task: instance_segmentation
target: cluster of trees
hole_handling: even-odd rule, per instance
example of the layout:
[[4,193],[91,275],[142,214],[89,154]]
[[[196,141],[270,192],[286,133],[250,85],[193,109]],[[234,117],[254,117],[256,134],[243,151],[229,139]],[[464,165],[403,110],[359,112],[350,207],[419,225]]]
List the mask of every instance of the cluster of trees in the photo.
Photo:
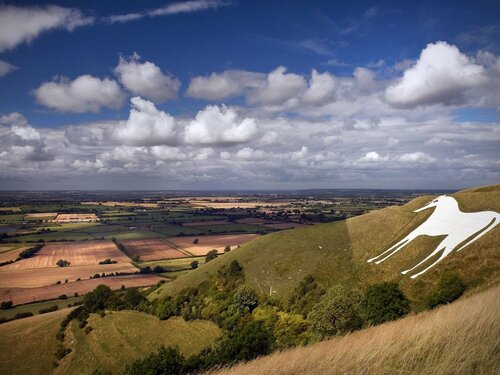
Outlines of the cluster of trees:
[[112,260],[109,258],[99,262],[100,265],[112,264],[116,264],[117,262],[116,260]]
[[70,264],[70,262],[66,260],[60,259],[56,262],[56,265],[59,267],[68,267]]
[[30,248],[24,250],[19,253],[19,258],[24,259],[31,257],[41,250],[41,248],[45,245],[43,244],[38,244]]
[[52,306],[51,306],[47,308],[41,309],[39,310],[39,314],[43,314],[51,312],[56,311],[59,309],[58,305],[54,305]]

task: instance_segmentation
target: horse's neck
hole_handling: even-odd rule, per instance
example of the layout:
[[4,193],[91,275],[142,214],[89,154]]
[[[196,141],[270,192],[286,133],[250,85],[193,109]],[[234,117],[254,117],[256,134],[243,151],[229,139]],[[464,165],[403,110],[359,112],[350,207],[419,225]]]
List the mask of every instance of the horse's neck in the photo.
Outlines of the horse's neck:
[[457,203],[455,202],[450,202],[445,205],[441,206],[442,205],[437,205],[431,215],[431,217],[438,217],[452,213],[456,213],[457,214],[461,213],[461,212]]

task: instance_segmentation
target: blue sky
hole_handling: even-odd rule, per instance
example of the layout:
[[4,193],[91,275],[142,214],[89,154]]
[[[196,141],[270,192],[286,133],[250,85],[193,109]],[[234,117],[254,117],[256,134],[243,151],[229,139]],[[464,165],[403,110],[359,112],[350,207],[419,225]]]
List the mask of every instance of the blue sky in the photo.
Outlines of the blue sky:
[[[451,188],[498,182],[499,139],[498,126],[500,8],[499,1],[427,2],[238,1],[196,0],[188,1],[5,2],[0,7],[0,19],[4,25],[0,39],[0,110],[2,139],[0,146],[0,188],[165,188],[333,188],[338,187]],[[415,169],[422,169],[424,176],[410,177]],[[7,26],[6,20],[18,20]]]

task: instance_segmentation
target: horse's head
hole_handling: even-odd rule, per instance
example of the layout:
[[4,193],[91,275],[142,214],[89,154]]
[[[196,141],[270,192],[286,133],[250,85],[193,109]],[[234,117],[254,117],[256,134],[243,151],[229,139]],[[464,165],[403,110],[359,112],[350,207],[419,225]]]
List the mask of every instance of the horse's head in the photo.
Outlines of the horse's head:
[[429,208],[436,207],[441,203],[449,199],[451,197],[447,197],[445,194],[434,199],[427,204],[421,208],[414,211],[416,213],[420,212]]

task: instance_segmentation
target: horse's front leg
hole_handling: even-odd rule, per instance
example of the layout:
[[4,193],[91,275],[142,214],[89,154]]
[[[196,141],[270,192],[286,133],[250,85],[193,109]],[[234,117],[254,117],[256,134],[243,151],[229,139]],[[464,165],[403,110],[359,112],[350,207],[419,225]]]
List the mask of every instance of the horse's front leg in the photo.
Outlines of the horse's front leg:
[[[370,263],[374,260],[377,265],[378,264],[382,262],[397,252],[414,238],[411,233],[410,234],[385,251],[377,256],[366,261]],[[375,260],[383,256],[388,253],[391,253],[382,259],[377,261],[375,261]]]

